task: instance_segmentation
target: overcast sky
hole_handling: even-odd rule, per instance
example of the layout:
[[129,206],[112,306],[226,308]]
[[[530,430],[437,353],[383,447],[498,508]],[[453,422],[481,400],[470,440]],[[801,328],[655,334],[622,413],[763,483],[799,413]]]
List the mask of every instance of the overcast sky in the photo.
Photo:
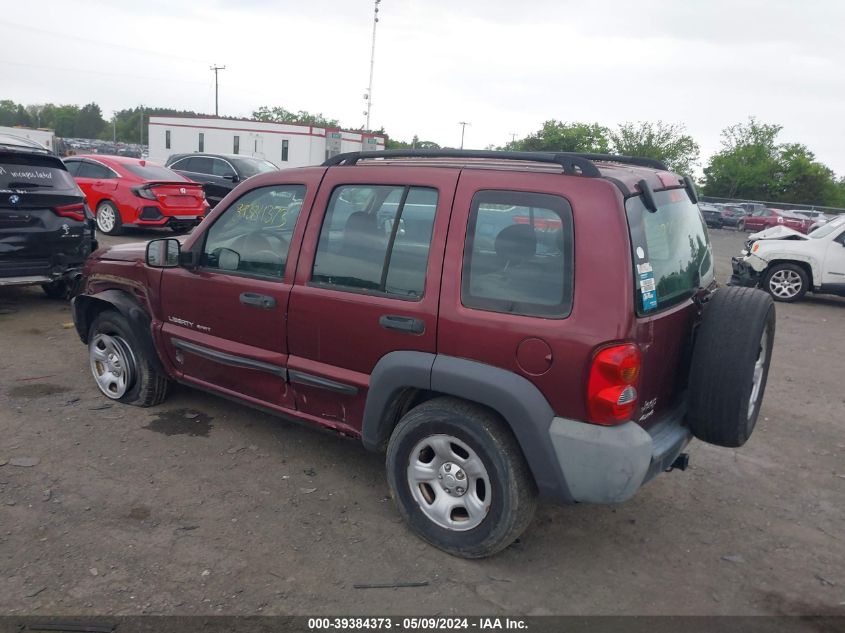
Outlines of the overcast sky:
[[[413,136],[456,147],[460,141],[460,121],[468,121],[465,146],[477,149],[536,131],[545,119],[597,122],[611,127],[624,121],[655,120],[684,124],[701,146],[704,159],[719,148],[721,129],[751,117],[785,126],[780,140],[804,143],[841,176],[845,174],[845,60],[842,30],[845,19],[843,0],[603,0],[599,2],[564,0],[383,0],[380,4],[371,127],[384,127],[392,137],[408,141]],[[246,117],[261,104],[322,113],[352,127],[363,126],[372,30],[373,0],[131,0],[44,0],[6,4],[0,28],[0,97],[24,103],[99,103],[107,120],[113,111],[142,104],[214,113],[214,83],[209,64],[227,65],[220,75],[220,114]]]

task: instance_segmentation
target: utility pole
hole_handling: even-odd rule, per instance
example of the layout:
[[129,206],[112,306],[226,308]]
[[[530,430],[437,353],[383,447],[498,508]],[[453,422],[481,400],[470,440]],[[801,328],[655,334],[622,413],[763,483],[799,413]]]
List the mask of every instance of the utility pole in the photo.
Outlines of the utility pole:
[[514,145],[517,134],[512,132],[510,133],[512,137],[511,145]]
[[458,123],[462,128],[460,149],[464,149],[464,144],[465,128],[468,124],[469,126],[471,124],[463,121]]
[[143,128],[144,112],[144,108],[142,105],[139,109],[139,145],[143,145]]
[[218,66],[215,64],[209,68],[214,72],[215,76],[215,116],[219,116],[218,105],[218,71],[227,69],[225,66]]
[[372,94],[374,67],[374,62],[376,38],[376,31],[379,20],[378,16],[380,0],[374,0],[374,9],[373,28],[371,54],[369,81],[367,92],[364,96],[366,103],[366,122],[365,127],[368,132],[370,131],[370,120],[372,101]]

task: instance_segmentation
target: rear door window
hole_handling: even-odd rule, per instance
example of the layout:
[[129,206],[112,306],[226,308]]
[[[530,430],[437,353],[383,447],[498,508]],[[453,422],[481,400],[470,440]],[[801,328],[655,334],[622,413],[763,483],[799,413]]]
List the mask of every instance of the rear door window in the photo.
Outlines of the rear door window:
[[341,290],[379,294],[407,300],[418,300],[423,296],[429,252],[438,199],[437,190],[424,187],[415,187],[367,185],[338,186],[333,192],[323,223],[312,273],[312,283],[328,286]]
[[631,238],[636,288],[636,302],[638,314],[643,315],[669,308],[691,298],[702,287],[708,286],[714,277],[711,249],[707,230],[700,213],[683,188],[655,193],[657,212],[646,210],[640,196],[630,197],[626,203],[627,215]]
[[472,203],[464,255],[462,282],[462,303],[467,307],[504,313],[562,319],[570,314],[572,305],[574,259],[571,205],[563,198],[546,194],[489,190],[476,193]]

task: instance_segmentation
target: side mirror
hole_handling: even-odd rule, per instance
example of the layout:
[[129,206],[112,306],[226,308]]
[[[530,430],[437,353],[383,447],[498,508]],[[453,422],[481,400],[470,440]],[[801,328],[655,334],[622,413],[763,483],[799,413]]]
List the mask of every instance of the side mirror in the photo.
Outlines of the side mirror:
[[222,178],[226,180],[231,181],[232,183],[236,183],[240,180],[237,174],[231,172],[223,174]]
[[238,252],[228,248],[220,248],[218,256],[218,266],[220,270],[233,271],[237,271],[240,264],[240,256]]
[[176,238],[165,238],[163,239],[158,239],[148,242],[146,249],[146,255],[145,260],[147,265],[153,268],[171,268],[180,266],[181,244]]

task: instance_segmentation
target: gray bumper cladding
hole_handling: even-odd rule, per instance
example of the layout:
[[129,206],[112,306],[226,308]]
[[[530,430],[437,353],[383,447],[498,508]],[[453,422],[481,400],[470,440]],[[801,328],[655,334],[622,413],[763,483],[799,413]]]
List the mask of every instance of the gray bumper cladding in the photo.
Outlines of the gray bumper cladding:
[[[679,425],[672,425],[672,440],[662,436],[659,442],[655,442],[650,434],[633,421],[618,426],[608,427],[556,417],[550,426],[549,433],[563,474],[574,500],[578,502],[605,504],[622,502],[628,499],[649,479],[656,474],[657,466],[662,470],[664,464],[674,459],[690,438],[689,431]],[[668,429],[662,429],[665,436]]]

